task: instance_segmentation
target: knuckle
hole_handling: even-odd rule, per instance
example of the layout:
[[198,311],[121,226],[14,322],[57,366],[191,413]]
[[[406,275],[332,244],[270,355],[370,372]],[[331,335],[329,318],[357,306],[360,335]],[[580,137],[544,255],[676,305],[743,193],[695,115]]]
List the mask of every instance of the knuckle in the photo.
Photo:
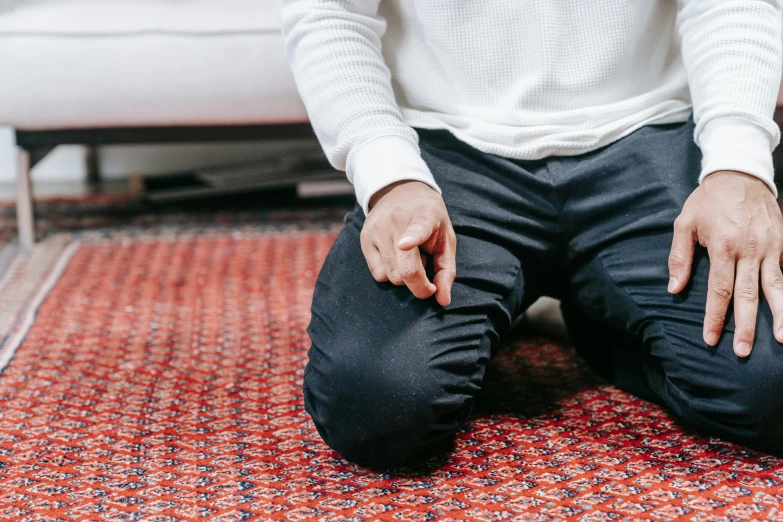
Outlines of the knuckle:
[[433,225],[429,220],[423,219],[417,219],[410,225],[409,229],[420,235],[423,240],[431,236],[435,227]]
[[691,223],[690,218],[682,214],[676,218],[674,222],[674,230],[678,233],[688,233],[691,229]]
[[749,234],[745,236],[742,247],[742,252],[744,256],[749,257],[754,257],[758,254],[759,248],[759,237],[753,234]]
[[738,243],[735,237],[731,236],[723,236],[718,239],[717,243],[721,253],[727,257],[735,257],[736,253],[737,253]]
[[360,234],[360,243],[366,245],[371,245],[374,243],[374,239],[378,236],[378,229],[374,223],[365,223]]
[[670,253],[668,260],[668,264],[671,269],[675,269],[680,268],[685,266],[686,262],[685,256],[681,250],[677,249],[673,249]]
[[769,288],[775,290],[783,290],[783,274],[780,273],[778,269],[778,274],[774,275],[769,279],[768,284]]
[[390,215],[390,219],[393,224],[398,226],[402,224],[406,221],[407,216],[407,212],[402,209],[398,207],[391,210]]
[[385,275],[385,270],[381,263],[374,259],[368,259],[366,258],[369,270],[371,274],[375,277],[378,275],[381,276]]
[[406,263],[405,266],[401,266],[399,269],[399,275],[404,279],[412,279],[417,275],[418,271],[415,265],[411,263]]
[[374,253],[378,251],[371,241],[360,240],[360,249],[365,257],[369,261],[375,259]]
[[713,313],[708,315],[707,315],[705,319],[707,323],[713,325],[714,329],[719,329],[723,324],[725,319],[725,315],[720,313]]
[[710,288],[710,293],[721,302],[727,301],[731,298],[732,292],[732,288],[728,285],[724,283],[714,283]]
[[431,209],[427,209],[422,212],[417,213],[415,217],[415,221],[419,222],[428,226],[434,226],[441,218],[438,212]]
[[749,288],[743,288],[736,292],[735,298],[749,303],[756,303],[759,299],[758,292]]

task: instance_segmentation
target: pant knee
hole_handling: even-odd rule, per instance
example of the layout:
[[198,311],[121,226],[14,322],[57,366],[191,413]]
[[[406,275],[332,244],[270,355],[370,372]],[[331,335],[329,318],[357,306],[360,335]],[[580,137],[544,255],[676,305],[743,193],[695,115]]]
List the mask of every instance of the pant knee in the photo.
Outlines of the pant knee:
[[783,351],[774,339],[768,341],[763,337],[758,339],[749,358],[740,359],[731,354],[727,371],[730,375],[725,376],[720,384],[716,384],[696,397],[678,390],[674,406],[686,421],[693,424],[707,435],[715,435],[758,450],[783,456]]
[[408,424],[394,433],[378,430],[367,425],[373,420],[357,419],[356,423],[364,426],[360,429],[345,425],[325,424],[317,421],[315,415],[311,414],[315,426],[324,443],[346,460],[371,469],[384,469],[394,467],[413,460],[427,449],[426,435],[420,432],[415,425]]
[[304,382],[305,406],[324,442],[347,460],[369,468],[388,468],[427,454],[452,438],[468,417],[472,399],[445,392],[435,372],[422,367],[414,371],[401,364],[385,364],[357,371],[356,361],[333,362],[326,373],[322,368],[309,367]]
[[748,372],[741,372],[740,377],[744,391],[738,395],[739,410],[749,421],[750,428],[745,441],[739,440],[750,447],[772,454],[783,455],[783,361],[765,364],[766,369],[756,368]]

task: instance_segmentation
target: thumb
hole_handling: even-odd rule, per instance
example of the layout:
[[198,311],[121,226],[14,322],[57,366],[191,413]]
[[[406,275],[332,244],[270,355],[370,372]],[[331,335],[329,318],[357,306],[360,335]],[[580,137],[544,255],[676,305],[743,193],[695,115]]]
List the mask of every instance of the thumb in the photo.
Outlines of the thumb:
[[434,225],[432,221],[422,217],[415,217],[407,227],[397,243],[397,247],[401,250],[406,251],[424,244],[433,234]]
[[695,231],[692,224],[681,217],[675,220],[674,229],[674,235],[668,260],[669,274],[669,278],[668,291],[673,294],[679,293],[686,285],[690,277],[693,260],[695,245]]

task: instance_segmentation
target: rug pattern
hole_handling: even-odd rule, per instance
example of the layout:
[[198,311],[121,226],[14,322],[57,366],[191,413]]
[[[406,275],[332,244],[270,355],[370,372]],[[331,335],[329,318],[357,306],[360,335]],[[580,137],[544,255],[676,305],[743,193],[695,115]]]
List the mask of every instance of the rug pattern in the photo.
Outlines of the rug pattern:
[[457,438],[452,452],[411,467],[377,473],[348,464],[321,442],[302,407],[301,383],[308,345],[305,330],[315,278],[334,237],[334,229],[276,230],[250,226],[236,230],[170,227],[151,231],[121,230],[80,239],[80,245],[37,314],[37,319],[0,379],[0,517],[21,520],[435,520],[582,520],[695,520],[700,521],[783,520],[783,461],[730,444],[686,433],[661,409],[602,383],[585,368],[568,347],[542,338],[515,339],[505,344],[491,364],[472,421]]

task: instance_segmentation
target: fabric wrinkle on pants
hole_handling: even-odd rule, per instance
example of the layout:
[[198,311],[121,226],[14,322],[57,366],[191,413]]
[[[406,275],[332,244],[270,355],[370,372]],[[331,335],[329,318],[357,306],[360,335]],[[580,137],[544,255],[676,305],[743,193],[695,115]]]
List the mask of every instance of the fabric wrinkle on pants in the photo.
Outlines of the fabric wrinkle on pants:
[[512,321],[542,294],[559,298],[577,351],[618,387],[663,404],[696,430],[774,453],[783,452],[783,403],[773,400],[783,393],[783,349],[772,336],[772,315],[764,298],[760,299],[755,346],[749,359],[738,359],[732,351],[733,316],[730,309],[725,330],[717,347],[708,347],[701,338],[710,260],[698,246],[690,284],[680,295],[669,295],[667,261],[675,219],[697,184],[701,155],[693,139],[693,121],[685,123],[645,127],[603,149],[579,156],[532,161],[513,161],[474,150],[444,131],[419,130],[422,155],[439,185],[457,236],[457,274],[450,306],[442,307],[432,298],[419,301],[406,287],[376,282],[370,274],[358,241],[365,216],[359,207],[349,213],[316,283],[309,334],[312,341],[304,383],[305,405],[324,441],[349,461],[375,468],[393,466],[425,454],[449,440],[467,422],[487,364]]

